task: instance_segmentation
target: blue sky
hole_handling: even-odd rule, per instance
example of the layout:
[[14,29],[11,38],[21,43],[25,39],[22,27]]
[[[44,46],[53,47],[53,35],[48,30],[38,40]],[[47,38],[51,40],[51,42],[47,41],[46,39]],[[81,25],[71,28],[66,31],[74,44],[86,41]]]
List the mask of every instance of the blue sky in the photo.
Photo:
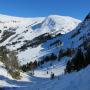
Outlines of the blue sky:
[[90,0],[0,0],[0,13],[3,14],[11,15],[15,16],[28,17],[34,17],[47,16],[52,14],[56,14],[61,15],[69,16],[80,19],[82,20],[87,14],[90,10]]

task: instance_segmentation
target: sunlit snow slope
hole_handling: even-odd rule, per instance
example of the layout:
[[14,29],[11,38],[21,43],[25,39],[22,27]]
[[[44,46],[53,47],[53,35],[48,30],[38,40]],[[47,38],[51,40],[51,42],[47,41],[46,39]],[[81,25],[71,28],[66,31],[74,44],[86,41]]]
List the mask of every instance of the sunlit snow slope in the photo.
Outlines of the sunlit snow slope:
[[[28,18],[22,18],[9,16],[0,14],[0,46],[5,46],[11,50],[15,50],[19,49],[24,46],[28,48],[24,48],[26,49],[22,51],[18,51],[18,55],[17,55],[21,63],[21,64],[26,63],[30,61],[36,60],[35,59],[35,58],[41,55],[41,52],[39,51],[43,50],[43,46],[42,48],[41,43],[37,46],[33,48],[31,47],[29,47],[29,43],[31,46],[30,42],[31,44],[30,40],[34,41],[36,40],[33,40],[34,38],[46,33],[52,34],[56,34],[59,33],[64,34],[71,31],[73,29],[80,23],[80,20],[75,19],[71,17],[66,16],[52,15],[51,15],[47,17]],[[28,47],[26,46],[24,45],[28,45]],[[46,54],[44,53],[46,52],[42,53],[43,54]],[[6,36],[4,35],[7,34]]]

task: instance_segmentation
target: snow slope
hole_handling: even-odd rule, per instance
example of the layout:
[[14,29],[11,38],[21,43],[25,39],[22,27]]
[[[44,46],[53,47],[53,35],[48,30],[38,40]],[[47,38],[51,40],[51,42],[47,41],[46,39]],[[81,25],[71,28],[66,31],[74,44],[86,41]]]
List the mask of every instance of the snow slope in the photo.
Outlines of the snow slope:
[[[41,34],[48,33],[54,33],[54,34],[58,32],[58,33],[62,33],[63,34],[68,32],[75,28],[81,21],[73,18],[72,17],[64,16],[55,15],[51,15],[47,17],[30,18],[22,18],[10,16],[4,15],[1,14],[0,17],[0,31],[1,29],[0,38],[1,36],[0,40],[4,39],[3,38],[3,35],[5,31],[6,31],[10,32],[15,33],[4,40],[4,41],[0,43],[0,46],[5,46],[9,49],[12,50],[16,50],[22,46],[27,42],[24,41],[29,41],[35,38],[36,37],[40,36]],[[34,48],[32,48],[30,47],[23,51],[17,53],[19,54],[17,55],[19,59],[21,64],[26,64],[27,62],[34,61],[35,59],[35,57],[37,57],[41,55],[41,53],[40,51],[43,49],[44,49],[41,44],[40,45]],[[45,52],[42,53],[43,54],[45,54]]]
[[81,22],[79,20],[72,18],[68,16],[63,16],[55,15],[51,15],[47,17],[43,22],[41,28],[41,32],[43,29],[43,31],[47,30],[47,32],[50,31],[50,32],[53,31],[51,32],[59,31],[63,34],[64,34],[71,31],[73,29],[78,25],[78,22]]

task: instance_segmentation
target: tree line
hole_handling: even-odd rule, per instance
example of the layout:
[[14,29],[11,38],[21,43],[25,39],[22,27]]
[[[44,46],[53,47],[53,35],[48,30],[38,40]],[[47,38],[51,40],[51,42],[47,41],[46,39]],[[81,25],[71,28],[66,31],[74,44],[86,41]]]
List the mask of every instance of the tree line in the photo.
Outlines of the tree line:
[[81,69],[86,67],[86,66],[90,64],[90,47],[88,47],[88,50],[87,48],[86,53],[82,53],[84,52],[80,49],[78,49],[76,54],[72,59],[68,61],[66,66],[65,73],[69,73],[75,71],[77,71],[81,70]]
[[21,68],[24,72],[31,71],[42,65],[47,62],[52,61],[54,61],[58,58],[57,57],[56,55],[52,53],[51,55],[48,55],[44,57],[39,61],[35,60],[34,62],[31,62],[21,66]]

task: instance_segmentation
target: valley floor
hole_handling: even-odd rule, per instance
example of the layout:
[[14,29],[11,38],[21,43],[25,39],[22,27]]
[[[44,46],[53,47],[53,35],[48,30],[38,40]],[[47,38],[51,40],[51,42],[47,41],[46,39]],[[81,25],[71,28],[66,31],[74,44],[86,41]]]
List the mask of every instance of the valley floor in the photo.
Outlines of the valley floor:
[[[31,76],[27,74],[23,74],[23,77],[21,81],[14,80],[10,79],[9,78],[2,75],[0,75],[0,85],[2,88],[0,90],[90,90],[90,75],[89,77],[90,71],[90,66],[87,67],[78,72],[74,72],[70,74],[63,74],[63,72],[59,73],[60,74],[62,74],[58,76],[58,73],[57,74],[55,78],[51,80],[49,77],[50,77],[49,75],[45,74],[46,71],[41,70],[40,72],[39,69],[35,71],[35,76]],[[59,71],[64,70],[63,65],[59,67],[58,65],[61,65],[60,64],[56,65],[58,66],[53,68],[55,69],[56,68],[58,70],[57,72],[61,72]]]

